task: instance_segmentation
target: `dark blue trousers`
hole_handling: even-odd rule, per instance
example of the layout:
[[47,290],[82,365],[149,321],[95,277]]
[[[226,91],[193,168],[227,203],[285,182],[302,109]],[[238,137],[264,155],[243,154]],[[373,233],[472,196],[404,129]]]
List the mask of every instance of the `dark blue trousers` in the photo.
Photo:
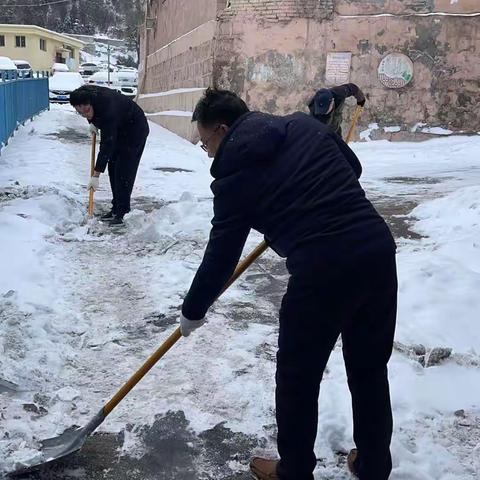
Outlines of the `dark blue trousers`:
[[131,196],[140,160],[143,153],[146,141],[146,136],[136,144],[119,144],[114,156],[108,161],[108,169],[109,177],[112,193],[112,209],[115,215],[122,217],[130,211],[130,206]]
[[390,449],[392,430],[392,417],[387,370],[387,363],[391,355],[396,320],[397,288],[395,249],[390,242],[360,249],[343,248],[335,242],[327,249],[324,244],[299,248],[287,261],[290,278],[287,291],[283,299],[280,314],[279,348],[277,356],[276,391],[276,411],[278,430],[278,448],[280,456],[278,475],[283,480],[312,480],[316,461],[314,447],[317,431],[319,389],[325,367],[340,334],[342,338],[343,353],[352,400],[354,425],[354,439],[358,452],[358,469],[361,480],[388,480],[392,467]]

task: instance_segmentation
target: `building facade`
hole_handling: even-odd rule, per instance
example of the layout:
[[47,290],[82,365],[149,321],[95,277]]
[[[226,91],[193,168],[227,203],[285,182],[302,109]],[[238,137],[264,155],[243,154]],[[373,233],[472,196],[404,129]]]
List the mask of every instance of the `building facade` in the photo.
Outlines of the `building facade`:
[[251,108],[279,114],[306,109],[307,102],[318,88],[349,82],[358,84],[368,97],[367,107],[362,115],[360,129],[369,125],[386,137],[401,139],[428,127],[442,127],[453,131],[480,132],[480,118],[477,113],[480,102],[480,6],[478,0],[150,0],[148,5],[149,30],[145,30],[142,39],[141,84],[143,89],[139,101],[154,120],[190,139],[195,137],[187,115],[206,87],[212,85],[234,90],[244,98]]
[[33,25],[24,25],[0,24],[0,56],[5,56],[15,60],[26,60],[32,67],[34,71],[50,71],[54,63],[64,63],[68,65],[71,71],[77,71],[80,63],[80,51],[84,45],[82,41]]

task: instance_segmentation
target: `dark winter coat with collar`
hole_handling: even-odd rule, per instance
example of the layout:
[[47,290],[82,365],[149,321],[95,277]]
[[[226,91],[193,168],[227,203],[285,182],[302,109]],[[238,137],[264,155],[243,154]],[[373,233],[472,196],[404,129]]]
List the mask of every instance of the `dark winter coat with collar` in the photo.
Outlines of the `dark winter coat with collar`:
[[304,113],[297,113],[283,117],[254,112],[250,112],[241,117],[231,128],[222,142],[211,167],[211,173],[214,178],[211,188],[214,195],[214,215],[210,237],[203,259],[183,304],[182,312],[185,317],[192,320],[203,318],[237,265],[250,229],[255,229],[263,234],[268,245],[282,257],[287,257],[304,246],[315,244],[329,256],[335,248],[346,252],[361,248],[395,248],[393,238],[385,223],[368,200],[358,180],[362,170],[359,160],[353,152],[331,129]]
[[130,146],[135,146],[143,144],[149,132],[148,122],[142,109],[132,100],[119,92],[109,88],[92,85],[87,85],[81,88],[88,89],[91,94],[91,102],[94,112],[94,116],[90,123],[94,124],[101,132],[100,143],[100,147],[95,167],[96,172],[104,172],[109,161],[116,156],[117,150]]

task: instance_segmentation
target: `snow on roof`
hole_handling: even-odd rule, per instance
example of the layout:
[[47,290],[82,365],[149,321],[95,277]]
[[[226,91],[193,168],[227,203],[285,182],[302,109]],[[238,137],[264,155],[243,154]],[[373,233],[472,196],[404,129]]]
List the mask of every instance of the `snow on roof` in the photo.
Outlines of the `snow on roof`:
[[81,48],[88,44],[82,41],[69,36],[34,25],[7,24],[0,24],[0,29],[3,31],[10,31],[21,32],[31,30],[38,32],[50,37],[55,37],[65,43]]

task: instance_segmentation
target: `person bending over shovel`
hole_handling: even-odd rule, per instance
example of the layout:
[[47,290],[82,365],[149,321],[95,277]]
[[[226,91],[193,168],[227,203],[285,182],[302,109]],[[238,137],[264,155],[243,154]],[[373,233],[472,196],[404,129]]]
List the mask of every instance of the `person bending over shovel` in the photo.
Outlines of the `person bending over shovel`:
[[92,85],[85,85],[72,92],[70,96],[70,102],[79,114],[88,120],[92,133],[100,130],[101,134],[100,148],[94,171],[87,188],[96,191],[99,187],[99,175],[104,172],[108,163],[108,170],[113,199],[111,211],[101,217],[112,225],[122,224],[124,215],[130,211],[130,201],[137,171],[149,131],[148,122],[142,109],[133,101],[117,91],[104,87]]
[[251,473],[258,479],[311,480],[316,463],[314,448],[317,426],[319,388],[328,359],[340,334],[353,406],[355,448],[348,455],[348,468],[362,480],[387,480],[392,467],[390,449],[392,422],[387,366],[392,350],[396,316],[397,288],[395,242],[385,222],[370,203],[358,181],[362,168],[355,154],[331,129],[304,113],[299,112],[283,117],[250,111],[242,100],[230,91],[208,89],[196,107],[191,121],[196,121],[203,148],[213,160],[211,168],[214,211],[209,241],[204,256],[183,303],[180,324],[182,335],[187,336],[204,323],[206,313],[235,269],[249,232],[252,228],[264,234],[267,244],[280,256],[285,258],[290,277],[280,310],[276,381],[276,410],[279,460],[255,458],[250,463]]
[[342,130],[341,126],[343,119],[343,111],[346,98],[353,96],[355,97],[359,106],[363,107],[366,102],[365,96],[358,86],[352,83],[350,83],[328,89],[319,89],[311,100],[308,105],[310,113],[313,117],[325,124],[330,126],[341,138]]

